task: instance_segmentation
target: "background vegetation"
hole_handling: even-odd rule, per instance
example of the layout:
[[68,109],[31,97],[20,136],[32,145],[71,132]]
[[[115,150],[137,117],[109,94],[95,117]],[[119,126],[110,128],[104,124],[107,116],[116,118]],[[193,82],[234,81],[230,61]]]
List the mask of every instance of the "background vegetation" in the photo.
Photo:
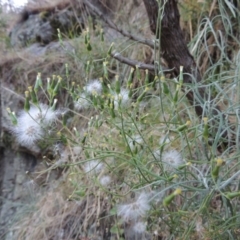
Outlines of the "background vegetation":
[[[190,51],[194,58],[203,76],[201,83],[212,98],[202,103],[202,107],[206,112],[210,103],[221,107],[222,112],[228,121],[228,125],[223,127],[220,114],[218,129],[233,129],[236,145],[229,144],[219,152],[220,130],[214,136],[210,136],[212,119],[203,116],[200,120],[195,114],[194,106],[190,104],[181,89],[196,89],[194,84],[184,84],[182,70],[179,76],[173,77],[159,69],[156,75],[152,76],[148,70],[135,69],[111,57],[111,53],[116,51],[129,58],[144,62],[146,59],[164,64],[159,53],[135,41],[116,35],[114,39],[110,37],[107,27],[98,19],[94,25],[92,19],[88,21],[82,34],[76,38],[63,35],[58,31],[58,40],[64,52],[52,53],[26,61],[22,50],[20,60],[9,46],[5,30],[11,19],[7,13],[2,13],[1,30],[1,52],[9,52],[2,60],[1,67],[12,72],[11,80],[3,74],[3,80],[10,90],[14,85],[14,92],[22,97],[17,112],[8,108],[9,126],[8,130],[16,143],[39,158],[48,168],[40,171],[26,183],[32,198],[31,204],[20,211],[10,229],[17,239],[237,239],[240,233],[239,184],[240,169],[239,164],[239,79],[240,74],[239,29],[239,4],[232,1],[204,1],[182,0],[178,5],[181,18],[181,26]],[[140,17],[133,14],[128,18],[120,7],[114,16],[119,28],[130,29],[133,35],[154,39],[149,33],[149,26],[143,4]],[[43,188],[43,184],[51,173],[56,171],[60,172],[61,177]],[[67,40],[76,51],[70,51],[66,46]],[[40,194],[36,195],[35,184]]]

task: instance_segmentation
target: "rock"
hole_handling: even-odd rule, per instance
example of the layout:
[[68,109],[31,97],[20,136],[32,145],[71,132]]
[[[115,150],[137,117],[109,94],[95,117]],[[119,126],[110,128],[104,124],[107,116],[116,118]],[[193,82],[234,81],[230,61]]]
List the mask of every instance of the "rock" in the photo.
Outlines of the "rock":
[[70,38],[75,37],[81,33],[84,26],[84,19],[87,15],[82,13],[82,11],[76,11],[70,5],[60,11],[55,8],[40,9],[24,10],[19,21],[13,28],[10,33],[10,40],[11,46],[16,47],[26,47],[32,44],[37,42],[43,45],[48,44],[59,39],[58,32],[58,28],[65,38]]

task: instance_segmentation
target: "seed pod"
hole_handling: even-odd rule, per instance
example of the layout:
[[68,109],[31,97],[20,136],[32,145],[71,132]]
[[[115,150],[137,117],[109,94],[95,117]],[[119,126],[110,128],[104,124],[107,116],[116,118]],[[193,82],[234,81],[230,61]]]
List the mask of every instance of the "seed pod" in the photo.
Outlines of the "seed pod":
[[31,99],[34,104],[38,104],[38,102],[36,94],[34,90],[31,86],[28,87],[31,97]]
[[129,77],[128,78],[127,82],[127,86],[129,89],[131,85],[133,80],[133,76],[134,68],[131,68]]
[[10,109],[11,108],[8,108],[6,109],[10,118],[12,123],[14,124],[12,125],[17,125],[18,121],[17,122],[17,118],[14,111],[13,113]]
[[92,45],[91,47],[90,41],[88,41],[87,46],[87,50],[90,51],[92,50]]
[[56,109],[56,105],[58,100],[56,99],[54,99],[53,104],[51,107],[51,110],[54,111]]
[[100,38],[103,43],[104,41],[104,32],[102,28],[100,31]]
[[113,42],[110,46],[110,47],[107,53],[108,56],[111,56],[112,51],[114,43]]
[[115,77],[116,78],[115,89],[116,93],[119,94],[120,92],[120,88],[121,88],[120,84],[119,77],[117,74]]
[[225,193],[225,196],[230,200],[236,197],[239,197],[240,195],[240,191],[236,192],[229,192]]
[[148,85],[149,83],[149,72],[147,68],[145,71],[145,85]]
[[179,81],[180,86],[182,86],[183,82],[183,66],[180,66],[180,70]]
[[24,109],[27,113],[28,112],[30,108],[29,95],[29,91],[25,91],[25,95],[26,99],[25,97]]
[[219,157],[216,161],[217,163],[215,167],[214,168],[211,173],[212,175],[212,177],[214,180],[215,181],[218,179],[219,173],[221,167],[224,163],[224,161],[220,158]]
[[175,94],[173,98],[173,102],[176,103],[177,103],[178,99],[179,89],[180,89],[180,85],[178,83]]
[[35,84],[34,89],[37,93],[38,90],[40,86],[41,88],[43,84],[42,85],[41,73],[38,73],[37,75]]
[[53,95],[54,97],[57,93],[60,87],[60,86],[62,79],[59,75],[58,77],[58,81],[53,91]]
[[143,99],[148,89],[146,87],[145,89],[142,93],[137,99],[137,102],[141,102]]
[[114,101],[112,101],[110,105],[110,113],[112,117],[113,118],[117,117],[116,116],[114,109]]
[[136,65],[136,75],[138,80],[142,79],[141,78],[140,69],[139,71],[139,67],[140,66]]
[[204,123],[203,138],[204,138],[206,142],[208,142],[209,132],[209,128],[207,123],[208,119],[209,118],[205,117],[203,119]]
[[182,191],[180,190],[182,189],[176,189],[174,192],[165,198],[164,197],[163,204],[164,206],[168,206],[173,200],[175,197],[175,196],[180,195]]
[[67,121],[67,117],[65,113],[62,113],[62,122],[63,126],[66,126]]
[[177,128],[177,131],[181,132],[188,128],[191,124],[191,121],[188,120],[185,124],[182,125]]
[[108,78],[108,74],[107,65],[108,62],[103,62],[103,67],[104,77],[107,78]]

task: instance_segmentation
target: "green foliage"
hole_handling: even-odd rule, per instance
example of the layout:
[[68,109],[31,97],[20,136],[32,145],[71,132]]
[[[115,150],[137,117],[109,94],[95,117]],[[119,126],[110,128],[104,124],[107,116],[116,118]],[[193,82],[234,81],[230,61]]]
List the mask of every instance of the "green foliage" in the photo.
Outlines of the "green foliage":
[[[238,121],[223,127],[222,115],[209,116],[209,101],[202,102],[203,116],[200,120],[195,116],[194,105],[190,105],[186,99],[187,90],[197,91],[197,83],[187,84],[183,82],[183,69],[179,70],[181,75],[171,80],[158,70],[153,82],[149,78],[148,71],[126,67],[109,58],[115,45],[105,44],[102,34],[97,38],[92,37],[92,33],[88,28],[81,38],[81,53],[71,54],[72,59],[84,62],[84,82],[77,82],[71,79],[70,61],[65,66],[65,74],[50,77],[45,82],[38,73],[34,89],[30,88],[26,95],[25,109],[28,113],[32,106],[40,106],[38,94],[42,91],[47,100],[50,111],[60,111],[64,116],[56,120],[52,126],[49,139],[40,139],[48,142],[43,146],[62,144],[65,148],[54,154],[54,160],[49,169],[59,167],[66,168],[67,176],[64,183],[59,188],[67,189],[66,201],[75,202],[86,201],[86,206],[91,205],[95,214],[95,222],[110,221],[108,228],[114,239],[123,239],[126,228],[138,239],[145,234],[154,233],[158,238],[169,239],[238,239],[240,211],[238,202],[239,192],[239,151],[229,146],[221,152],[218,151],[218,144],[221,140],[221,129],[226,128],[230,133],[233,126],[239,138],[239,130]],[[200,27],[195,29],[192,40],[189,45],[196,58],[201,58],[201,54],[208,54],[208,39],[211,34],[215,39],[216,52],[220,53],[216,61],[209,60],[204,76],[203,83],[208,93],[214,92],[214,105],[222,103],[228,116],[239,110],[239,51],[234,58],[230,59],[227,53],[227,42],[217,40],[222,36],[214,26],[223,16],[218,14],[212,19],[207,18],[204,10],[200,16],[195,8],[190,8],[189,17],[200,21]],[[68,102],[64,103],[69,115],[62,112],[55,99],[62,92],[66,93]],[[82,225],[72,226],[82,232],[91,224],[86,216]],[[234,18],[234,8],[225,1],[219,1],[219,12],[223,11],[221,4],[228,5],[228,10]],[[211,136],[214,120],[218,123],[216,135]],[[134,77],[142,83],[132,90]],[[22,227],[22,236],[30,234],[26,228]],[[15,115],[9,111],[12,122],[16,125]],[[59,41],[63,42],[61,32],[58,31]],[[39,224],[40,231],[44,231],[44,224]],[[107,198],[107,207],[101,204]],[[181,88],[186,89],[185,93],[180,92]],[[86,207],[86,215],[91,211]],[[204,45],[207,50],[203,53]],[[83,127],[81,121],[86,122]]]

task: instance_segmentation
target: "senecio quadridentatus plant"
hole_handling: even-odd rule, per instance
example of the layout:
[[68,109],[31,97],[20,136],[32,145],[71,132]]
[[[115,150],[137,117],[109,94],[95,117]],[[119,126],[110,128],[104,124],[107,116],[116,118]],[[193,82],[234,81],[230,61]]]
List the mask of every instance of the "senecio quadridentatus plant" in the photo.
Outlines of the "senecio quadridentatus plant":
[[[37,74],[35,87],[29,86],[27,91],[25,91],[25,97],[24,110],[21,110],[17,115],[10,108],[6,108],[12,123],[11,129],[10,129],[16,140],[19,145],[28,149],[31,151],[36,153],[41,151],[41,144],[49,139],[53,139],[52,144],[54,144],[54,138],[55,136],[55,142],[59,139],[65,141],[67,140],[61,132],[67,121],[65,116],[67,112],[66,108],[56,109],[58,100],[56,96],[59,90],[64,87],[62,83],[62,78],[53,74],[52,78],[47,78],[47,86],[45,87],[40,73]],[[68,89],[69,94],[73,97],[74,108],[76,111],[80,111],[95,107],[98,100],[102,98],[103,94],[103,85],[101,80],[97,79],[89,80],[83,88],[76,87],[74,81]],[[122,88],[121,87],[117,93],[109,84],[108,89],[109,93],[108,96],[113,106],[116,111],[121,104],[121,107],[127,106],[130,101],[127,89]],[[39,102],[38,95],[39,90],[42,90],[49,104]],[[66,63],[66,74],[68,71],[68,66]],[[62,123],[62,127],[58,127],[60,123]]]
[[[191,184],[199,185],[198,192],[201,192],[207,200],[211,198],[213,193],[219,193],[229,200],[240,196],[240,191],[226,191],[226,187],[233,184],[239,175],[240,171],[237,172],[230,177],[224,176],[223,171],[224,165],[229,163],[221,158],[214,159],[210,161],[206,170],[201,169],[199,163],[194,164],[184,160],[181,153],[175,149],[166,150],[162,147],[168,143],[165,138],[160,140],[160,147],[152,151],[152,159],[149,161],[160,163],[162,170],[162,175],[157,179],[135,191],[136,197],[124,203],[117,202],[115,214],[120,218],[123,223],[131,224],[132,230],[139,233],[145,232],[147,225],[146,221],[149,213],[152,211],[152,205],[160,203],[161,209],[168,211],[176,198],[188,199],[188,192],[192,188]],[[61,76],[55,76],[47,79],[45,91],[40,73],[38,73],[34,87],[29,87],[25,94],[24,110],[17,114],[9,109],[7,110],[13,124],[11,130],[17,141],[20,145],[29,149],[35,152],[40,152],[43,142],[52,139],[50,144],[54,144],[59,138],[62,142],[67,141],[65,135],[61,132],[66,125],[65,115],[67,111],[64,109],[57,109],[57,96],[59,89],[63,87]],[[110,118],[115,119],[118,113],[125,107],[131,106],[131,79],[129,80],[126,89],[120,86],[119,76],[115,76],[115,86],[110,85],[104,86],[101,79],[89,80],[83,88],[76,87],[74,83],[66,89],[73,98],[74,110],[79,111],[95,107],[99,110],[108,107]],[[137,134],[125,135],[126,144],[133,157],[144,148],[145,140],[139,131]],[[177,85],[175,94],[170,94],[170,90],[163,76],[158,79],[161,86],[162,94],[171,98],[175,107],[179,98],[179,92],[182,82],[182,69],[179,83]],[[102,171],[104,165],[99,161],[95,160],[84,163],[83,168],[85,173],[97,173]],[[189,130],[192,122],[188,121],[174,129],[168,130],[177,134],[181,134]],[[208,142],[208,119],[204,117],[202,127],[202,135],[203,141]],[[111,176],[103,175],[99,180],[100,184],[104,187],[111,185]],[[39,102],[37,95],[40,89],[44,92],[49,104]],[[142,101],[149,88],[145,88],[135,101],[139,104]],[[149,186],[153,191],[145,191]],[[153,186],[157,186],[155,191]],[[130,75],[134,72],[132,69]]]
[[[21,146],[26,148],[33,152],[37,153],[41,151],[40,144],[41,146],[42,141],[52,137],[57,130],[56,126],[57,120],[65,114],[67,110],[56,110],[57,100],[55,97],[60,87],[62,80],[60,76],[53,76],[53,79],[47,78],[47,92],[45,92],[43,88],[43,83],[41,77],[41,73],[38,73],[36,80],[35,87],[29,86],[27,91],[25,91],[25,98],[24,109],[17,115],[7,107],[8,115],[9,115],[12,123],[11,131],[15,137],[16,140]],[[37,94],[40,88],[44,91],[46,98],[47,97],[49,104],[39,102]]]

